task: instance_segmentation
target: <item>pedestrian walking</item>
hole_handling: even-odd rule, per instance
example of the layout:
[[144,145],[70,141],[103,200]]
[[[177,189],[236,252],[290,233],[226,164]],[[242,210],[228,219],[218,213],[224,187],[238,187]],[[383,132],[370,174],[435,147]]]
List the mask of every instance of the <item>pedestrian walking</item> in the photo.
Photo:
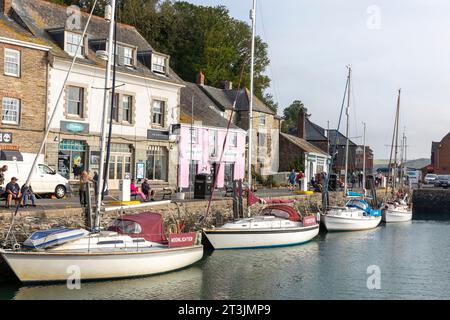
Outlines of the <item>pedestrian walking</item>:
[[296,177],[297,176],[295,170],[293,169],[289,175],[288,178],[289,186],[289,190],[293,190],[295,189]]
[[82,207],[86,207],[87,205],[87,197],[89,196],[88,193],[87,184],[92,180],[89,175],[87,171],[82,171],[80,176],[79,185],[79,195],[80,203]]

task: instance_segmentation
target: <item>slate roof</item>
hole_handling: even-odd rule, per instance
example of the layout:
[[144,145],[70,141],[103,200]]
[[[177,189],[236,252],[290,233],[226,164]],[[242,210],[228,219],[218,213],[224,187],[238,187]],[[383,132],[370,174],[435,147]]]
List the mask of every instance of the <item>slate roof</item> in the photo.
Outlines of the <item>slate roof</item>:
[[[327,131],[329,132],[330,145],[332,146],[335,144],[342,146],[342,145],[346,145],[346,142],[347,138],[343,134],[336,130],[331,130]],[[354,142],[349,139],[349,145],[352,146],[357,146]]]
[[[14,18],[26,28],[35,37],[52,44],[52,54],[60,58],[73,59],[58,44],[58,43],[50,33],[55,30],[64,30],[68,19],[67,10],[67,6],[56,4],[41,0],[13,0],[12,5],[14,12]],[[138,52],[147,51],[152,52],[153,48],[140,34],[135,27],[129,25],[118,23],[117,28],[117,41],[126,44],[137,47]],[[169,76],[155,74],[138,60],[136,68],[131,68],[118,66],[117,71],[133,74],[176,83],[182,84],[182,80],[169,68]],[[109,24],[103,17],[93,16],[87,30],[88,40],[106,40],[108,35],[108,28]],[[89,46],[86,59],[77,59],[78,63],[103,66],[105,65],[104,61],[97,59],[95,55],[95,51]],[[82,32],[88,19],[89,14],[85,12],[81,12],[81,20],[79,32]]]
[[[305,139],[309,141],[328,141],[327,137],[325,135],[325,129],[312,122],[308,119],[306,117],[305,122]],[[298,136],[298,128],[297,127],[289,129],[289,134],[293,135]]]
[[280,133],[281,137],[282,137],[286,139],[290,142],[299,147],[306,152],[310,153],[314,153],[322,155],[325,157],[329,157],[329,155],[317,147],[306,141],[306,140],[290,134]]
[[[194,97],[194,122],[201,121],[202,125],[212,127],[228,128],[228,119],[226,119],[217,111],[217,106],[214,101],[212,101],[198,85],[193,83],[185,82],[185,87],[181,89],[180,105],[181,107],[181,123],[191,123],[192,119],[192,97]],[[231,124],[229,129],[241,129],[233,124]]]
[[[227,90],[204,85],[200,85],[201,89],[207,94],[209,98],[215,102],[223,110],[231,110],[237,95],[236,107],[237,111],[249,111],[250,91],[246,89],[240,89],[239,91],[236,89]],[[272,115],[276,115],[276,113],[264,104],[261,100],[254,96],[254,100],[253,111],[261,112]]]

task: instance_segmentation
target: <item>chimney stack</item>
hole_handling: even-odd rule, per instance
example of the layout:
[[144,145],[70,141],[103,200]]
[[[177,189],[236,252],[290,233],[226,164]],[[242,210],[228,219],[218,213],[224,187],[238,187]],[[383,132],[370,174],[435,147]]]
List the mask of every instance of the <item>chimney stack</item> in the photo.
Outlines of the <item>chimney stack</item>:
[[205,76],[202,71],[200,71],[197,76],[197,84],[200,85],[204,85],[205,81]]
[[233,84],[232,82],[227,80],[223,80],[222,82],[221,80],[221,85],[222,89],[228,90],[232,90],[233,88]]
[[305,113],[303,109],[301,109],[299,113],[298,119],[297,130],[297,134],[299,138],[305,139],[305,117],[306,117]]
[[2,13],[2,14],[7,15],[10,13],[12,6],[12,0],[0,0],[0,9]]

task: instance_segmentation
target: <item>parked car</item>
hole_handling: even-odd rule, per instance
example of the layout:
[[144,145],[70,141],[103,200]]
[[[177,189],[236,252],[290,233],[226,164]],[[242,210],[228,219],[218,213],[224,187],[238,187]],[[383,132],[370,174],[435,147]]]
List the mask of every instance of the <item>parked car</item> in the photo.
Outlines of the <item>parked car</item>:
[[427,174],[424,179],[424,183],[427,184],[434,184],[438,176],[439,175],[433,174]]
[[446,188],[450,187],[450,176],[448,175],[439,175],[436,179],[434,185],[436,187],[443,187],[444,189],[448,189]]

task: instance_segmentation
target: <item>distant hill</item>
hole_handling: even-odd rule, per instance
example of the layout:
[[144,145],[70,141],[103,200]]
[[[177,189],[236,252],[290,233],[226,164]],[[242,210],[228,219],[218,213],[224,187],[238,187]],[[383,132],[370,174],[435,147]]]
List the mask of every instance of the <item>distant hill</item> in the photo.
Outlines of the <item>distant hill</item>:
[[[430,164],[431,163],[430,159],[424,158],[419,158],[421,159],[410,160],[406,162],[406,166],[411,168],[420,169]],[[375,171],[379,168],[386,167],[388,166],[389,160],[381,159],[376,159],[378,160],[374,160],[374,171]]]

